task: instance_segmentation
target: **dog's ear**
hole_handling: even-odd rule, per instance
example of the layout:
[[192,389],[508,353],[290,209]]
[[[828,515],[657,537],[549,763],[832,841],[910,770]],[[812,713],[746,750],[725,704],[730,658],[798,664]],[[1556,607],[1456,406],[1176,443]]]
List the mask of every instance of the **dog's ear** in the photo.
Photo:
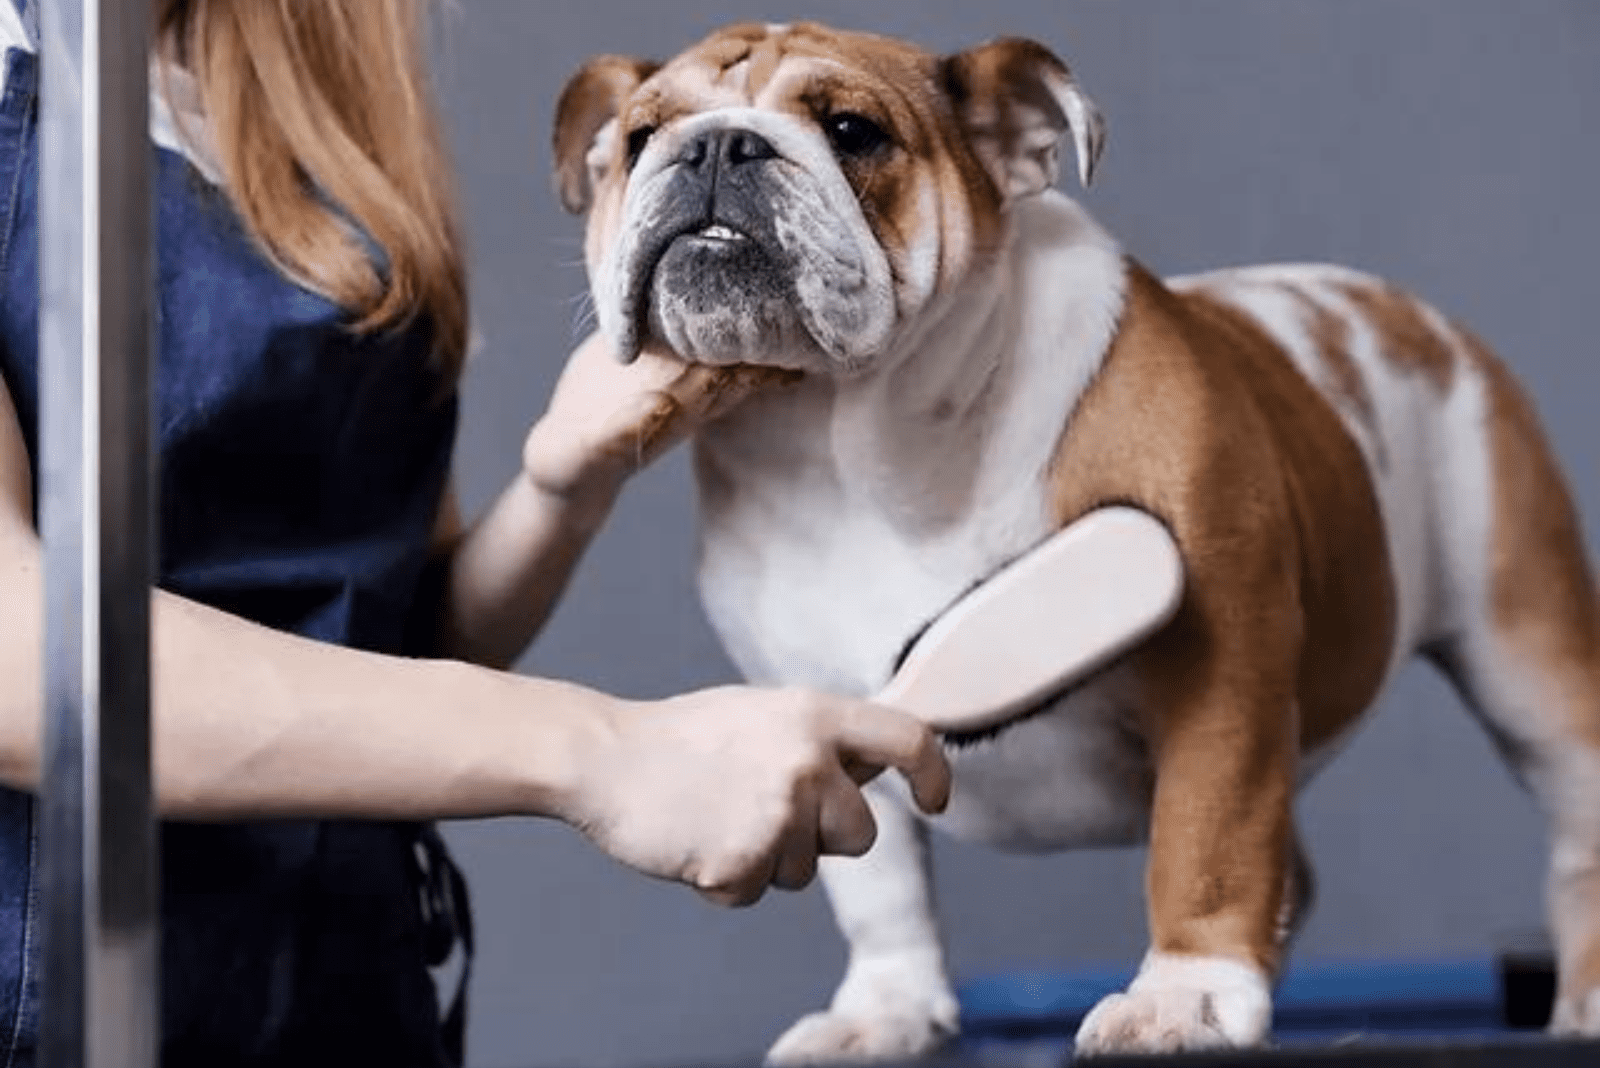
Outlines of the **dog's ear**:
[[1041,44],[1022,38],[1002,38],[941,60],[940,74],[970,143],[1007,200],[1039,193],[1056,182],[1059,139],[1070,130],[1075,144],[1080,179],[1086,188],[1092,179],[1103,148],[1106,125],[1099,111],[1073,78],[1066,64]]
[[615,119],[623,101],[660,66],[647,60],[604,54],[588,61],[571,77],[562,92],[557,105],[553,135],[556,186],[563,206],[574,214],[585,212],[590,205],[595,185],[606,164],[610,151]]

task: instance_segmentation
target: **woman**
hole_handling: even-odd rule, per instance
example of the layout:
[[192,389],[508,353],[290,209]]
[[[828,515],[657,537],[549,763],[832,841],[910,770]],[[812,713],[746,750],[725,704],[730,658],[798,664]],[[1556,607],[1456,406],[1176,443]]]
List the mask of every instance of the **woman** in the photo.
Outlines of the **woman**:
[[[565,819],[623,862],[735,904],[811,880],[818,852],[858,853],[870,845],[873,823],[855,784],[888,765],[905,770],[925,808],[943,805],[949,773],[927,731],[891,710],[819,695],[726,688],[644,703],[502,672],[544,622],[579,556],[630,472],[750,390],[777,387],[749,372],[729,386],[659,357],[622,369],[593,340],[578,350],[526,442],[522,472],[476,524],[458,525],[447,482],[468,316],[462,260],[420,52],[422,0],[157,0],[160,57],[151,124],[158,152],[158,353],[156,397],[162,543],[153,616],[155,777],[162,827],[164,1064],[458,1064],[460,1015],[442,1021],[426,967],[450,949],[448,858],[424,820],[528,813]],[[37,72],[30,0],[0,0],[6,66],[0,132],[0,785],[0,1065],[30,1063],[37,1016],[36,856],[31,795],[39,774],[40,586],[34,495],[37,484]]]

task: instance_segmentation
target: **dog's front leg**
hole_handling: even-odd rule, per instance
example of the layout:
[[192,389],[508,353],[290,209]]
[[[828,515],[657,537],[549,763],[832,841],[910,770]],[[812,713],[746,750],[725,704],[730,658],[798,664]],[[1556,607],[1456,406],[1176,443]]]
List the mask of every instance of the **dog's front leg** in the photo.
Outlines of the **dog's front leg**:
[[1285,904],[1295,860],[1292,806],[1297,731],[1292,682],[1293,654],[1243,667],[1222,651],[1222,662],[1193,656],[1197,634],[1179,634],[1165,644],[1175,659],[1153,665],[1155,722],[1151,732],[1151,752],[1156,774],[1147,876],[1151,947],[1129,989],[1101,1000],[1083,1021],[1075,1041],[1079,1054],[1188,1051],[1256,1045],[1267,1039],[1271,1020],[1271,988],[1287,933]]
[[849,950],[849,966],[828,1010],[803,1017],[778,1040],[767,1057],[772,1064],[909,1058],[934,1050],[957,1031],[959,1010],[947,979],[932,898],[925,826],[880,779],[865,789],[879,831],[874,846],[863,858],[824,858],[819,871]]

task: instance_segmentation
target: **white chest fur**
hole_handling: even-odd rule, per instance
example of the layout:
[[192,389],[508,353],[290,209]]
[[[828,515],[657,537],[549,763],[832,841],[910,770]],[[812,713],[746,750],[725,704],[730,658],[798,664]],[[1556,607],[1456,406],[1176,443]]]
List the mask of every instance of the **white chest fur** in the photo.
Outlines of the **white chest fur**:
[[[1123,299],[1124,267],[1120,251],[1075,203],[1051,193],[1018,206],[1010,255],[989,274],[906,326],[894,351],[863,376],[844,382],[812,381],[752,404],[702,437],[696,454],[702,501],[701,591],[709,616],[733,659],[752,682],[805,685],[867,696],[885,684],[905,643],[963,592],[1052,531],[1043,480],[1071,409],[1101,364]],[[1088,774],[1126,740],[1114,729],[1115,704],[1099,686],[1074,696],[1066,706],[959,755],[956,798],[947,819],[959,831],[1018,848],[1046,847],[1108,832],[1082,826],[1072,812],[1098,808],[1093,798],[1063,799],[1060,788],[1123,791],[1129,776]],[[1049,784],[1049,797],[1031,797],[1018,783]],[[1041,780],[1026,765],[1047,758],[1053,771]],[[1127,804],[1104,806],[1119,821],[1127,821]],[[1023,824],[1029,840],[1011,840]]]

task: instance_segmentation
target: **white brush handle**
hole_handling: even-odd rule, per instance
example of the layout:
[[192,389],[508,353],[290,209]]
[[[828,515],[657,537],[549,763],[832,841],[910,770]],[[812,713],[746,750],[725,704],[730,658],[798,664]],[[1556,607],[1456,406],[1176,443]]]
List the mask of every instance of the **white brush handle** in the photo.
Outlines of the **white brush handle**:
[[1173,615],[1182,597],[1183,568],[1176,544],[1164,524],[1138,509],[1118,506],[1098,509],[1062,530],[1002,570],[950,608],[921,636],[877,701],[903,709],[940,731],[968,731],[993,726],[1066,688],[1149,636]]

